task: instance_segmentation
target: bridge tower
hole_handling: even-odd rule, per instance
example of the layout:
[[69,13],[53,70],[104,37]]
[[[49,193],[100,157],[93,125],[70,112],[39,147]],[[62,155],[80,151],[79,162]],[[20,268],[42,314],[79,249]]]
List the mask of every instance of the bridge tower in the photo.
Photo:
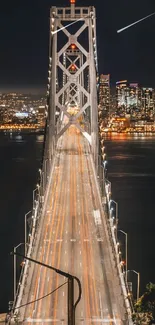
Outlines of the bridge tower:
[[47,132],[49,159],[54,155],[56,143],[58,139],[71,125],[75,125],[89,141],[94,161],[97,165],[98,149],[98,119],[97,96],[97,79],[98,71],[97,56],[96,33],[96,13],[94,7],[76,7],[75,0],[70,0],[70,7],[52,7],[50,14],[50,33],[49,56],[48,86],[47,93]]

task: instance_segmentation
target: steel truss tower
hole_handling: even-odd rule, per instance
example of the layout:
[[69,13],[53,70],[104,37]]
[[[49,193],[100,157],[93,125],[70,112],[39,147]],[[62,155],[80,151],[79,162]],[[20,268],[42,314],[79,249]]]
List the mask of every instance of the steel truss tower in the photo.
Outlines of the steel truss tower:
[[54,155],[57,139],[65,132],[70,125],[74,125],[80,130],[90,143],[91,149],[95,163],[97,164],[98,150],[98,116],[97,93],[97,77],[98,73],[96,35],[96,13],[94,7],[75,7],[75,0],[70,0],[70,7],[62,8],[52,7],[50,15],[50,35],[49,58],[49,71],[47,97],[48,95],[47,107],[48,117],[47,121],[48,145],[49,153],[50,157]]

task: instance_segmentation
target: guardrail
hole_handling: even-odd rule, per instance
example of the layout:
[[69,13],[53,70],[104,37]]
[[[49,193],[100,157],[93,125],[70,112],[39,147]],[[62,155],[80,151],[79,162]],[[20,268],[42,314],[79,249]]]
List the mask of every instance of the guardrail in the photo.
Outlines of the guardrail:
[[[52,160],[48,159],[44,159],[43,164],[42,170],[40,170],[40,185],[37,187],[39,188],[37,198],[33,194],[33,210],[31,218],[32,218],[32,224],[28,238],[27,247],[28,247],[26,256],[31,258],[35,244],[37,237],[37,232],[39,225],[40,220],[43,213],[43,208],[44,198],[46,197],[47,187],[47,186],[49,182],[49,176],[51,172],[52,168]],[[27,260],[25,260],[22,267],[16,293],[16,296],[13,304],[12,311],[8,320],[8,323],[11,324],[14,322],[18,322],[20,318],[20,308],[24,294],[24,290],[26,285],[27,279],[29,272],[30,262]],[[48,166],[47,164],[48,161]]]
[[[18,287],[18,291],[16,296],[17,298],[15,299],[17,299],[14,307],[16,307],[15,313],[15,317],[19,314],[19,310],[18,308],[21,304],[22,299],[24,292],[24,290],[28,274],[29,262],[27,259],[25,262],[24,260],[25,265],[24,265],[22,274],[21,275],[21,282],[19,282]],[[28,249],[27,256],[30,257],[32,253],[34,241],[35,241],[35,237],[37,225],[37,219],[39,207],[39,202],[36,202],[36,207],[34,215],[32,229],[32,233],[30,237],[30,241]]]
[[132,316],[133,311],[133,307],[132,302],[129,295],[128,284],[125,282],[124,273],[122,270],[120,260],[120,256],[118,251],[118,247],[116,238],[116,234],[114,225],[113,220],[111,217],[110,209],[111,189],[111,182],[105,180],[105,173],[104,168],[101,164],[102,158],[101,160],[101,156],[99,156],[99,161],[97,173],[97,177],[99,188],[101,198],[102,202],[102,206],[104,210],[105,215],[107,215],[107,223],[108,221],[107,227],[109,228],[108,231],[110,230],[109,238],[112,238],[111,243],[112,247],[114,248],[116,264],[117,266],[118,274],[121,286],[123,296],[128,317],[128,323],[129,325],[133,325]]

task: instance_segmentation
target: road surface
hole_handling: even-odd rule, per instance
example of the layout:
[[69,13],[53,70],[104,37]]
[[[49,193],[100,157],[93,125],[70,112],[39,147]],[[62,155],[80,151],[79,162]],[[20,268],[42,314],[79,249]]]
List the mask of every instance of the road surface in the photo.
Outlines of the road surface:
[[[82,298],[76,309],[76,325],[127,324],[122,321],[125,312],[114,261],[105,225],[105,217],[102,209],[93,165],[88,143],[81,133],[72,125],[59,140],[57,150],[54,161],[53,172],[46,209],[37,254],[37,259],[45,263],[70,273],[76,276],[81,280],[82,288]],[[63,325],[67,324],[67,284],[64,284],[61,288],[51,295],[27,306],[24,311],[24,320],[23,324],[42,324]],[[66,283],[67,279],[44,267],[35,265],[32,276],[26,287],[27,301],[35,300],[47,294],[62,284]],[[75,285],[75,300],[78,295],[78,287]]]

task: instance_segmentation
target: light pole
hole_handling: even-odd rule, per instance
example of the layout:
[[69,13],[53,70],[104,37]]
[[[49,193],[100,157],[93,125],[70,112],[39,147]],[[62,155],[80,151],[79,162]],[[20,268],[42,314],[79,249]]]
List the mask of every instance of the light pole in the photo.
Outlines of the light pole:
[[140,291],[140,272],[138,272],[134,270],[127,270],[127,272],[134,272],[137,276],[137,300],[138,302]]
[[41,185],[37,184],[35,189],[33,191],[33,203],[35,199],[35,195],[36,191],[40,192],[39,191],[40,186]]
[[41,180],[42,188],[42,194],[44,195],[45,181],[45,173],[46,172],[42,171],[42,176]]
[[[108,201],[110,199],[111,191],[111,182],[109,180],[105,179],[105,184],[106,192],[109,192],[107,193],[108,195]],[[103,176],[104,178],[104,175]]]
[[125,250],[126,264],[126,285],[127,283],[127,277],[128,263],[128,235],[125,231],[121,230],[118,230],[125,235]]
[[31,210],[25,214],[25,254],[26,256],[26,252],[27,238],[27,218],[30,213],[32,213],[32,210]]
[[[77,305],[81,299],[82,291],[81,287],[81,283],[79,279],[77,277],[65,272],[61,270],[46,264],[33,259],[18,253],[15,251],[14,251],[9,254],[13,255],[17,255],[22,257],[25,259],[40,265],[52,270],[68,279],[68,325],[75,325],[75,310]],[[79,290],[79,294],[77,299],[75,303],[74,300],[74,280],[76,280],[78,285]]]
[[22,243],[18,244],[18,245],[14,247],[13,252],[14,250],[14,300],[15,302],[16,294],[16,254],[17,256],[16,251],[19,246],[20,248],[20,246],[25,244],[26,243]]
[[134,270],[132,270],[137,276],[137,302],[138,302],[140,290],[140,273]]
[[48,177],[47,173],[48,175],[49,165],[49,159],[47,159],[49,158],[45,159],[45,187],[47,182],[47,175]]
[[41,178],[41,175],[42,171],[39,167],[39,171],[38,169],[40,176]]
[[117,237],[118,225],[118,203],[112,199],[111,198],[110,203],[113,202],[115,204],[116,208],[116,241],[117,243],[117,239],[118,235]]

